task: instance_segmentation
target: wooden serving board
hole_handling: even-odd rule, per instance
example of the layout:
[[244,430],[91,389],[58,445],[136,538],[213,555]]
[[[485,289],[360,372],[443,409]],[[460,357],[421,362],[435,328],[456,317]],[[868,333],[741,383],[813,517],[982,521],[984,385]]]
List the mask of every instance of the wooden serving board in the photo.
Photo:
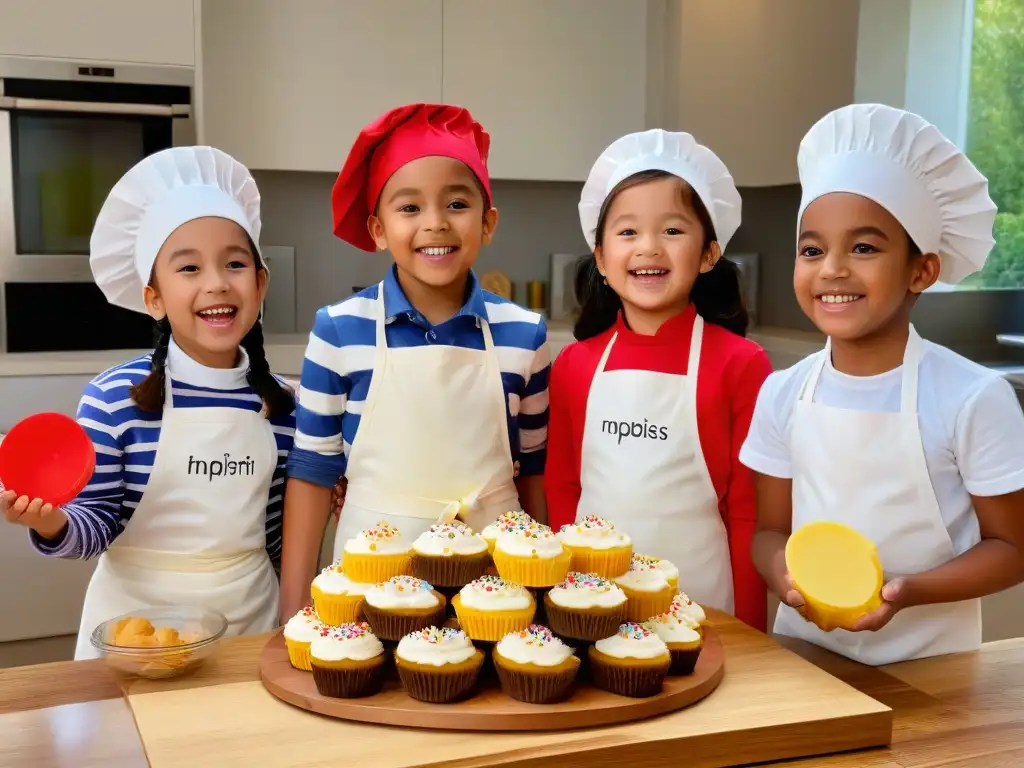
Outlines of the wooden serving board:
[[387,681],[379,694],[365,698],[343,699],[322,696],[317,690],[311,673],[297,670],[290,665],[282,633],[278,633],[267,643],[260,657],[261,678],[268,691],[278,698],[297,707],[332,717],[363,722],[435,729],[491,731],[566,730],[627,722],[672,712],[694,704],[712,692],[721,682],[724,672],[724,650],[716,632],[708,627],[704,646],[693,675],[667,678],[663,691],[656,696],[640,699],[628,698],[603,691],[579,680],[574,694],[564,702],[542,705],[525,703],[505,696],[492,672],[485,667],[476,694],[461,702],[435,705],[408,697],[397,679]]

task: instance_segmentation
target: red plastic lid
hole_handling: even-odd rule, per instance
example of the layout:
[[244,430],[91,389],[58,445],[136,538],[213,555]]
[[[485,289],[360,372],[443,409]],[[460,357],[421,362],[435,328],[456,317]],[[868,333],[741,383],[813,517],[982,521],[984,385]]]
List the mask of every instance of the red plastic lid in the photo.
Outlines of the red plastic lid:
[[75,420],[59,413],[40,413],[28,417],[15,425],[0,444],[0,480],[5,488],[32,499],[37,498],[56,506],[72,501],[88,483],[95,468],[95,451],[89,436]]

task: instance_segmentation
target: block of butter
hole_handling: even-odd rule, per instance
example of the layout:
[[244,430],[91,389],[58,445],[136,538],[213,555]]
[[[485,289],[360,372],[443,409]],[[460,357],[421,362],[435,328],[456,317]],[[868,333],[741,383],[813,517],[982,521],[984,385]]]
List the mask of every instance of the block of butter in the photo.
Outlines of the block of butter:
[[791,534],[785,552],[787,567],[795,587],[804,596],[807,617],[824,630],[851,627],[858,618],[880,606],[882,602],[883,571],[876,548],[869,539],[850,527],[835,522],[821,521],[804,525]]

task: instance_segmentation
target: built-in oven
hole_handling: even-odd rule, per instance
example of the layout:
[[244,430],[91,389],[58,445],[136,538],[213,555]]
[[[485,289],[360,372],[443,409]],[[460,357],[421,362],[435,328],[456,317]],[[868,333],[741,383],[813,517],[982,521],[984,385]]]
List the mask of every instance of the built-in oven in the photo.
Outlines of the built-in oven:
[[[89,242],[95,218],[112,186],[129,169],[146,156],[169,147],[195,144],[192,116],[194,72],[187,67],[107,66],[60,61],[0,56],[0,284],[0,343],[3,351],[35,351],[35,345],[55,351],[62,349],[59,339],[37,342],[41,335],[18,326],[25,323],[44,324],[55,334],[96,310],[97,292],[88,265]],[[123,348],[116,331],[123,327],[135,341],[138,326],[126,311],[121,324],[116,316],[101,324],[107,337],[97,342],[96,348]],[[53,299],[25,317],[26,306],[49,294],[38,283],[54,283]],[[64,348],[81,348],[81,338]],[[18,341],[8,350],[12,337]]]

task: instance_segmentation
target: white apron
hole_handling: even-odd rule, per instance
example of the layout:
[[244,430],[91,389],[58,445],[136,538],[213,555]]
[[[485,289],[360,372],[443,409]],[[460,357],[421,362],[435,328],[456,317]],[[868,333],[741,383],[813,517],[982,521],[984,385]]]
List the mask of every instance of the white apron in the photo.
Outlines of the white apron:
[[576,519],[593,513],[611,521],[632,538],[634,551],[670,560],[680,570],[679,585],[695,602],[731,613],[735,610],[729,545],[718,502],[699,439],[697,419],[697,380],[703,334],[703,318],[695,316],[686,376],[641,370],[604,370],[618,333],[614,334],[603,352],[589,391],[581,456],[581,493]]
[[[93,630],[102,622],[137,609],[168,606],[194,606],[217,610],[229,619],[228,636],[273,630],[278,620],[279,585],[265,546],[266,505],[278,455],[271,424],[261,413],[230,407],[173,408],[169,372],[166,397],[155,461],[141,501],[121,534],[100,558],[87,590],[75,656],[76,660],[99,656],[89,641]],[[132,452],[124,456],[125,468],[130,471]]]
[[386,320],[382,283],[379,287],[376,314],[376,349],[373,373],[345,473],[348,483],[334,544],[334,558],[340,557],[345,542],[359,531],[383,520],[398,527],[404,539],[410,543],[437,521],[450,521],[457,516],[478,532],[506,510],[521,510],[509,442],[504,389],[498,360],[488,322],[480,320],[485,346],[483,351],[444,345],[434,345],[389,349],[385,338]]
[[[932,569],[954,558],[954,551],[928,473],[917,414],[919,367],[923,342],[912,326],[902,366],[901,405],[898,413],[854,411],[813,403],[814,392],[831,349],[830,341],[811,369],[795,406],[790,439],[793,471],[793,530],[819,519],[847,524],[872,540],[878,549],[886,581]],[[979,599],[955,603],[912,607],[903,610],[878,632],[822,631],[786,605],[780,606],[773,632],[801,638],[865,664],[876,665],[979,648],[981,641],[981,607]]]

